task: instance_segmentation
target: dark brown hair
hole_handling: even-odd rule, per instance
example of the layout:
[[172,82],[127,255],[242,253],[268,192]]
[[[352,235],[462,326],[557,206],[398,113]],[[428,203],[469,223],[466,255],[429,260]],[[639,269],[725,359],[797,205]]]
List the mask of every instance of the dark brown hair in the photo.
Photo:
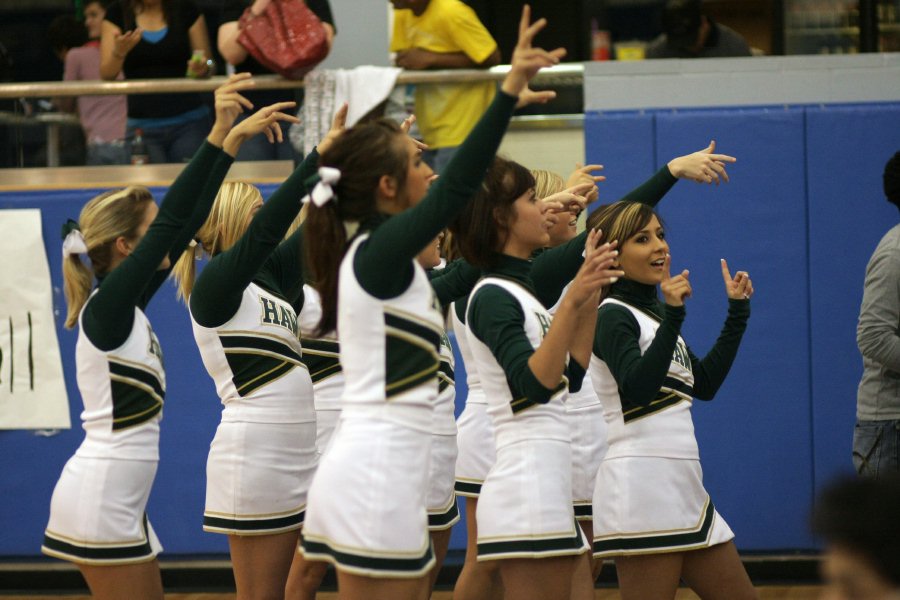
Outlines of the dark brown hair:
[[[123,13],[122,17],[125,25],[125,30],[132,30],[135,28],[137,15],[143,8],[143,0],[122,0]],[[175,16],[175,0],[161,0],[161,8],[166,25],[170,28],[175,25],[172,20]],[[191,27],[192,23],[184,23],[185,30]]]
[[483,268],[489,268],[495,265],[500,251],[508,233],[509,224],[514,216],[513,204],[517,199],[535,186],[534,177],[528,169],[513,161],[496,156],[488,169],[482,184],[471,200],[450,226],[451,232],[455,238],[461,255],[471,264]]
[[377,213],[376,193],[381,177],[385,175],[392,177],[400,190],[405,186],[409,157],[404,134],[395,122],[385,119],[377,119],[351,128],[344,132],[320,158],[320,165],[334,167],[341,171],[341,179],[335,187],[336,198],[320,207],[311,204],[305,223],[304,243],[313,285],[321,296],[322,316],[315,334],[321,337],[337,328],[337,285],[340,265],[351,237],[345,224],[362,223]]

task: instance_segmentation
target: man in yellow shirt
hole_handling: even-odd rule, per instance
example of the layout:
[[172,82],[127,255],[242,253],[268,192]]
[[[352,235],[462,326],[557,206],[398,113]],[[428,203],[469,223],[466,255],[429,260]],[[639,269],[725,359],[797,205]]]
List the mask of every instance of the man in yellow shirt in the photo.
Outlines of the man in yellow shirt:
[[[479,20],[472,9],[459,0],[390,0],[394,8],[393,34],[389,50],[396,52],[396,64],[405,69],[487,68],[499,63],[500,56],[497,44]],[[425,142],[430,148],[424,158],[439,173],[468,134],[492,100],[496,89],[494,82],[477,83],[431,84],[417,86],[415,97],[415,111],[418,125]]]

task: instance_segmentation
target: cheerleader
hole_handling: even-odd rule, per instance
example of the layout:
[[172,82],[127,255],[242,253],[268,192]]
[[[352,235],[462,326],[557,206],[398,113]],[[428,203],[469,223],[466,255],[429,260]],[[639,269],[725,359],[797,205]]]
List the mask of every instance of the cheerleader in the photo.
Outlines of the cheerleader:
[[[622,598],[674,598],[680,579],[703,598],[757,598],[733,543],[733,534],[716,510],[704,487],[690,410],[693,398],[711,400],[726,377],[736,355],[749,315],[753,285],[747,273],[740,270],[733,278],[724,259],[720,263],[729,305],[727,320],[714,347],[702,360],[693,354],[679,334],[685,315],[684,303],[692,292],[687,269],[673,277],[668,273],[671,259],[662,223],[649,206],[621,201],[593,213],[587,223],[592,227],[602,227],[606,237],[621,240],[617,264],[625,275],[611,286],[599,309],[590,368],[591,380],[602,403],[608,428],[608,450],[598,471],[593,502],[595,558],[615,557]],[[656,297],[659,285],[665,302]]]
[[[485,600],[502,597],[502,586],[493,561],[477,562],[477,507],[481,486],[495,459],[494,427],[487,411],[487,405],[477,369],[466,366],[468,394],[464,409],[458,420],[458,456],[456,468],[456,494],[465,497],[468,540],[464,564],[453,594],[459,600]],[[591,173],[601,169],[602,165],[586,165],[575,170],[565,184],[560,176],[540,171],[535,186],[546,190],[547,209],[559,213],[550,219],[556,222],[549,229],[548,248],[541,248],[534,253],[530,272],[537,297],[552,313],[583,262],[582,254],[589,230],[575,236],[574,214],[598,197],[596,184],[606,178]],[[715,153],[715,141],[705,149],[672,159],[646,181],[626,195],[624,199],[655,206],[680,178],[708,184],[729,181],[725,165],[736,161],[734,157]],[[587,423],[577,419],[578,432],[573,432],[573,441],[585,440],[585,445],[573,449],[573,499],[575,512],[588,540],[592,537],[590,519],[596,469],[605,447],[605,425],[601,418]],[[467,338],[465,317],[468,298],[453,303],[451,318],[461,356],[466,365],[474,365]],[[566,404],[567,408],[589,405],[599,409],[594,391],[583,386]],[[580,591],[590,586],[603,562],[598,560],[591,568],[591,581],[586,577],[576,577],[576,585]],[[570,425],[576,427],[576,418],[569,418]],[[570,187],[560,191],[563,185]]]
[[531,48],[531,41],[546,21],[529,25],[529,9],[525,7],[511,69],[493,103],[440,179],[429,189],[432,171],[422,160],[419,148],[392,122],[381,120],[348,129],[322,157],[320,164],[340,170],[342,177],[334,188],[335,195],[311,208],[307,220],[307,250],[315,287],[321,292],[323,312],[318,333],[337,330],[340,341],[340,358],[345,378],[339,425],[315,475],[310,494],[302,549],[308,559],[329,561],[336,565],[340,598],[417,598],[426,594],[427,574],[435,562],[427,531],[426,494],[433,408],[437,396],[441,319],[427,276],[414,259],[473,196],[498,146],[519,95],[541,67],[556,64],[564,52]]
[[305,180],[315,173],[320,151],[326,151],[343,129],[347,111],[346,103],[336,114],[331,130],[264,205],[256,187],[237,181],[223,184],[209,217],[196,236],[210,261],[194,282],[194,251],[186,252],[177,268],[181,296],[189,299],[193,333],[206,369],[215,382],[223,407],[221,421],[211,445],[207,466],[207,490],[203,530],[228,535],[238,598],[282,598],[303,522],[307,493],[316,465],[316,425],[311,377],[303,361],[295,307],[302,306],[303,269],[301,256],[302,226],[285,240],[286,231],[300,210]]
[[485,276],[471,293],[466,316],[468,342],[487,400],[496,440],[496,460],[482,486],[477,512],[479,561],[497,561],[506,597],[516,598],[569,599],[577,557],[587,551],[586,540],[575,522],[571,499],[569,431],[565,420],[563,403],[569,387],[578,390],[589,358],[599,289],[618,273],[608,269],[614,258],[614,243],[596,248],[597,232],[587,234],[584,260],[553,321],[536,296],[530,276],[530,257],[549,242],[549,206],[534,197],[534,178],[523,166],[497,158],[487,173],[485,184],[453,226],[463,258],[485,270]]
[[[232,129],[233,120],[250,104],[239,93],[253,86],[248,74],[235,75],[215,92],[216,121],[206,141],[172,184],[159,208],[146,188],[134,186],[101,194],[86,204],[77,223],[71,220],[65,228],[63,276],[68,307],[66,327],[80,326],[76,351],[77,378],[85,409],[82,415],[85,439],[65,466],[54,490],[42,552],[77,564],[94,598],[121,598],[124,590],[139,598],[164,598],[157,557],[162,548],[144,511],[158,464],[159,427],[165,390],[165,377],[160,346],[144,310],[199,227],[203,224],[220,184],[244,139],[273,127],[285,118],[277,105],[263,109]],[[90,259],[90,268],[79,258],[82,253]]]

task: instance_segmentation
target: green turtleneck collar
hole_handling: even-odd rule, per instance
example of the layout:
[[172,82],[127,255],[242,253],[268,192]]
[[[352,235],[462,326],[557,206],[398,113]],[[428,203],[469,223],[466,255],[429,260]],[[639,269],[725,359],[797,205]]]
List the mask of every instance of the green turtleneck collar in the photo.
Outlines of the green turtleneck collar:
[[523,259],[504,254],[497,254],[493,265],[484,272],[485,276],[495,276],[512,280],[524,285],[532,294],[536,294],[531,275],[532,260],[528,259]]

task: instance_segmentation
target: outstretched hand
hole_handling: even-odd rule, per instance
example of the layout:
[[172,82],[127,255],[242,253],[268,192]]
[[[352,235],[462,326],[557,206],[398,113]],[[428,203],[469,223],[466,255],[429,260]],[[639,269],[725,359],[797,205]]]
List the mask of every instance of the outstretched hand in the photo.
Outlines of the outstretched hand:
[[502,91],[510,95],[518,97],[526,88],[529,82],[541,68],[557,65],[566,52],[564,48],[558,48],[549,52],[540,48],[532,47],[534,38],[547,24],[546,19],[540,19],[534,23],[530,23],[531,15],[530,6],[526,4],[523,8],[520,20],[518,40],[513,52],[511,63],[511,68],[501,85]]
[[128,53],[139,43],[142,38],[143,29],[137,26],[135,29],[120,33],[116,33],[114,37],[114,46],[113,53],[114,57],[120,60],[124,60]]
[[534,104],[546,104],[557,97],[556,92],[551,90],[537,91],[533,90],[527,86],[520,92],[518,101],[515,106],[516,110]]
[[264,133],[270,143],[283,142],[283,135],[279,122],[297,123],[301,122],[296,116],[283,112],[296,106],[296,102],[280,102],[265,107],[252,114],[231,129],[226,137],[222,147],[228,154],[235,156],[242,143],[257,134]]
[[673,176],[680,179],[689,179],[699,183],[718,184],[723,180],[728,183],[729,179],[724,163],[734,163],[737,159],[731,156],[722,154],[715,154],[716,143],[713,139],[705,149],[683,156],[675,158],[668,163],[668,168]]
[[671,257],[668,253],[665,258],[663,279],[660,285],[660,289],[664,297],[666,304],[673,306],[683,306],[685,299],[691,296],[692,290],[689,280],[689,271],[685,269],[679,274],[672,278],[670,271]]
[[550,205],[550,210],[557,213],[562,212],[567,212],[577,217],[584,209],[588,202],[587,195],[594,187],[593,183],[581,183],[562,191],[543,198],[542,200]]
[[721,261],[722,274],[728,299],[739,300],[748,300],[752,297],[754,290],[749,275],[746,271],[738,271],[732,279],[726,260],[723,258]]
[[320,154],[328,150],[339,136],[342,135],[346,128],[346,122],[349,109],[349,104],[345,101],[334,114],[331,127],[316,148]]
[[592,174],[595,172],[604,169],[603,165],[596,164],[582,165],[576,162],[576,168],[569,176],[566,185],[568,189],[576,185],[587,183],[591,184],[591,189],[585,194],[588,204],[597,200],[599,196],[599,190],[596,184],[607,179],[605,176]]

